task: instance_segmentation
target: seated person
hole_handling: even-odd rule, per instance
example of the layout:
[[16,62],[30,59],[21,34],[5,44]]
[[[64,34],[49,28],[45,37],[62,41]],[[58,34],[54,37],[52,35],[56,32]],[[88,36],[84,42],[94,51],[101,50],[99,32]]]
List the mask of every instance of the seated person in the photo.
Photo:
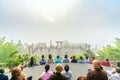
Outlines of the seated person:
[[61,63],[62,61],[58,55],[55,61],[55,63]]
[[94,60],[92,64],[92,65],[94,69],[89,71],[86,76],[86,80],[99,80],[97,79],[104,80],[108,80],[107,73],[103,70],[101,68],[101,62],[98,60]]
[[64,58],[63,63],[69,63],[68,55],[65,55]]
[[65,65],[64,67],[64,71],[62,71],[62,75],[66,77],[68,80],[72,80],[72,73],[69,69],[69,65]]
[[37,65],[36,64],[35,59],[34,61],[34,57],[31,57],[30,60],[30,67]]
[[109,59],[106,59],[106,60],[102,62],[103,67],[104,66],[108,66],[109,68],[110,64]]
[[116,67],[118,68],[115,68],[115,73],[110,76],[109,79],[110,80],[120,80],[120,67]]
[[56,72],[48,79],[51,80],[68,80],[68,79],[60,73],[63,71],[63,67],[62,64],[57,64],[55,68]]
[[52,73],[54,72],[50,71],[50,65],[48,64],[46,65],[45,66],[45,72],[44,72],[41,74],[39,79],[37,80],[49,80],[50,76],[54,74]]
[[95,59],[95,57],[92,57],[90,60],[91,65],[92,63]]
[[47,61],[48,65],[49,64],[55,63],[54,62],[52,58],[52,55],[50,53],[48,57],[49,59]]
[[84,62],[85,63],[90,63],[90,61],[88,57],[89,56],[86,56]]
[[84,63],[83,57],[81,56],[80,55],[80,60],[77,62],[81,63]]
[[46,60],[44,59],[44,55],[41,56],[42,59],[40,61],[40,65],[42,65],[46,64]]
[[0,80],[8,80],[8,75],[4,74],[5,70],[4,72],[4,69],[0,69]]
[[77,59],[76,61],[75,56],[72,56],[71,64],[72,63],[77,63]]

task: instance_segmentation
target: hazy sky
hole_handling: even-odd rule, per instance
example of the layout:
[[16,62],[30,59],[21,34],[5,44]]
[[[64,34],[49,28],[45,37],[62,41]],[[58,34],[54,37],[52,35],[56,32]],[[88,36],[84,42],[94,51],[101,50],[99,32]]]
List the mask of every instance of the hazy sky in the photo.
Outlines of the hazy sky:
[[7,41],[8,40],[15,40],[13,41],[21,40],[24,42],[32,43],[43,42],[47,42],[47,43],[51,40],[55,41],[58,40],[68,40],[71,42],[85,42],[90,44],[94,46],[94,45],[98,44],[98,47],[100,47],[107,44],[111,44],[115,37],[119,38],[120,36],[120,0],[0,0],[0,37],[6,36]]

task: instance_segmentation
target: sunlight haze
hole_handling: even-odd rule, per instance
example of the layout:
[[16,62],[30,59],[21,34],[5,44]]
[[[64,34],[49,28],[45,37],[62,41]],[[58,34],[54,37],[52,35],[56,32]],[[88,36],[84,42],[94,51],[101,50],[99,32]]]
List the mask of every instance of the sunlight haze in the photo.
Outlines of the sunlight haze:
[[98,48],[102,48],[101,47],[106,45],[107,44],[112,44],[114,40],[114,38],[119,38],[120,36],[120,1],[118,0],[0,0],[0,37],[6,36],[6,40],[10,41],[11,40],[17,41],[20,40],[23,42],[34,43],[40,42],[44,42],[49,43],[50,40],[56,41],[59,40],[67,40],[74,43],[79,43],[77,42],[84,43],[88,43],[92,45],[93,46],[98,45]]

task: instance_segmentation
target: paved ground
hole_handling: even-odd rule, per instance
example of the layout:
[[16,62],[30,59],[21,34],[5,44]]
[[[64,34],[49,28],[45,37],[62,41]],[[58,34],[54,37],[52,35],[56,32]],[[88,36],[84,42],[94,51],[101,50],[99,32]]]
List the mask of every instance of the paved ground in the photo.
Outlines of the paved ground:
[[[85,64],[73,63],[69,63],[70,69],[71,70],[73,74],[72,78],[74,79],[72,80],[77,80],[77,77],[81,75],[86,75],[87,74],[87,70],[88,68],[92,68],[91,64]],[[24,68],[24,72],[28,75],[26,76],[33,76],[33,80],[38,80],[38,78],[40,75],[44,70],[44,65],[40,65],[38,66],[30,67]],[[56,64],[51,64],[50,67],[51,65],[51,70],[54,71],[56,71],[54,69]],[[110,70],[113,68],[111,67],[104,67],[105,70]],[[9,74],[8,74],[10,78],[11,76],[10,72]],[[63,65],[65,65],[64,62]]]

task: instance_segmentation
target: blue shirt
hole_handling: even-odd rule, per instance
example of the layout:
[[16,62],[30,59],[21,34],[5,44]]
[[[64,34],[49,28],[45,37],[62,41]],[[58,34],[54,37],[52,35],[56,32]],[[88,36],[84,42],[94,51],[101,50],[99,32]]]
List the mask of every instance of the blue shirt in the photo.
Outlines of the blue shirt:
[[66,57],[63,61],[63,63],[69,63],[69,59],[67,58]]
[[8,75],[2,74],[0,74],[0,80],[8,80]]
[[55,63],[61,63],[61,59],[59,58],[58,57],[55,61]]

